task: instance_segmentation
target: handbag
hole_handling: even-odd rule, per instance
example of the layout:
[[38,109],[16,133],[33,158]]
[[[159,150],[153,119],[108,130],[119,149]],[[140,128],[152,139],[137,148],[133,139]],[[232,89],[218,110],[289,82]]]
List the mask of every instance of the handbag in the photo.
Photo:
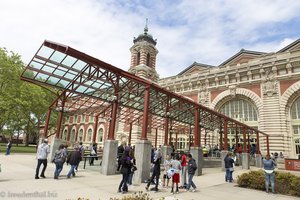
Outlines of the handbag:
[[228,169],[230,170],[228,171],[234,171],[234,168],[232,167]]
[[91,151],[91,155],[96,155],[96,153],[94,149]]
[[263,170],[266,172],[264,173],[271,174],[275,171],[273,170]]

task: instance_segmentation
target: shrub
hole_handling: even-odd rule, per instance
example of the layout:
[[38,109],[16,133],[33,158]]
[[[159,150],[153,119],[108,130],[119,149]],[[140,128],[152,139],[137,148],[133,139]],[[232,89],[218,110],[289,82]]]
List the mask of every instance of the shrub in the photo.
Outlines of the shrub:
[[[291,195],[300,197],[300,177],[298,177],[288,172],[289,173],[283,172],[277,172],[276,170],[275,175],[275,190],[277,193]],[[258,170],[260,171],[250,171],[249,173],[245,173],[239,176],[238,177],[237,182],[240,187],[250,188],[260,190],[265,190],[265,175],[263,170]]]

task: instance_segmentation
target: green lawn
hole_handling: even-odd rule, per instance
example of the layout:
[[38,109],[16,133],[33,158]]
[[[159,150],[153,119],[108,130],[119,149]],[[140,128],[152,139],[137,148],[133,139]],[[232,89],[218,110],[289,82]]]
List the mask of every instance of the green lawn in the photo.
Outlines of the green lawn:
[[[19,144],[17,147],[16,144],[13,144],[11,149],[11,153],[36,153],[36,146],[31,145],[27,147],[24,146],[24,144]],[[0,151],[1,155],[3,152],[5,155],[6,149],[6,144],[2,143],[0,145]]]

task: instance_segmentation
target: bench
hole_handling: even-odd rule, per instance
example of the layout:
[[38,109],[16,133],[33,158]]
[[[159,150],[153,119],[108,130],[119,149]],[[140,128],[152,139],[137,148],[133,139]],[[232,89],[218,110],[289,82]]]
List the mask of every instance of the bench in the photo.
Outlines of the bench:
[[102,155],[98,154],[99,155],[90,156],[92,155],[85,155],[83,156],[84,162],[83,170],[84,168],[85,170],[86,164],[87,159],[94,158],[96,158],[100,160],[100,167],[102,164]]

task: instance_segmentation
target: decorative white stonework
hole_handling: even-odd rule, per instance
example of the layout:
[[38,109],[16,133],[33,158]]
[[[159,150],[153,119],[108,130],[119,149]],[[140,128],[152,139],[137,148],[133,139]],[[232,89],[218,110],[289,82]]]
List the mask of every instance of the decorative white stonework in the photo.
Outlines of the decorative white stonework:
[[265,76],[262,79],[262,88],[263,94],[268,96],[271,97],[272,95],[277,93],[278,83],[276,79],[276,77],[273,71],[275,71],[273,70],[271,71],[267,71]]
[[230,94],[232,97],[233,99],[236,95],[236,85],[231,85],[230,87],[229,85]]
[[199,103],[202,104],[206,104],[204,103],[208,102],[209,98],[209,93],[207,89],[205,88],[200,88],[198,94]]
[[[284,108],[285,115],[289,118],[289,113],[290,107],[293,101],[298,97],[299,97],[298,93],[300,92],[300,80],[292,85],[285,91],[281,97],[281,101],[280,102],[281,106],[279,107]],[[294,98],[292,97],[295,96]]]

